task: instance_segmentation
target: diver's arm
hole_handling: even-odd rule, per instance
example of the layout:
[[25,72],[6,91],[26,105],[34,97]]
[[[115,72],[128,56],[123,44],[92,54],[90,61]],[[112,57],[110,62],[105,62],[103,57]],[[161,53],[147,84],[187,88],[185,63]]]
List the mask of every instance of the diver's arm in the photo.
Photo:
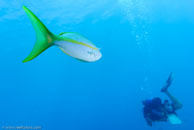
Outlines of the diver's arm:
[[152,120],[148,117],[145,118],[145,119],[148,125],[151,126],[152,126]]
[[145,113],[145,110],[144,112],[144,117],[146,121],[146,123],[150,126],[152,126],[152,119],[150,117],[151,114],[149,113]]
[[159,118],[163,118],[163,116],[164,116],[162,112],[156,111],[158,110],[153,109],[152,112],[152,114],[158,117]]
[[174,110],[180,109],[182,106],[183,105],[179,102],[181,101],[179,101],[173,96],[171,94],[168,90],[168,89],[171,85],[173,80],[173,76],[171,75],[174,73],[170,73],[169,77],[166,82],[166,83],[161,90],[161,92],[164,92],[170,99],[173,103]]
[[165,91],[164,93],[168,96],[173,103],[174,110],[178,110],[178,109],[182,108],[182,103],[172,95],[169,91]]

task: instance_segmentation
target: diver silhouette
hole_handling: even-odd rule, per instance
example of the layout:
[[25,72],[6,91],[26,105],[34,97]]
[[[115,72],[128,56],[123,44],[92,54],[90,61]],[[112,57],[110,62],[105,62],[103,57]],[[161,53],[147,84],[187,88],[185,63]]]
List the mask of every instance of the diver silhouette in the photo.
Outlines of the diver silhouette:
[[168,121],[172,124],[180,124],[182,123],[177,114],[176,111],[177,110],[181,108],[182,108],[182,104],[172,95],[171,94],[168,90],[168,89],[171,85],[173,80],[172,75],[172,73],[171,73],[168,78],[165,85],[162,87],[161,92],[165,93],[169,98],[171,100],[171,104],[168,100],[164,100],[163,104],[162,101],[159,97],[152,98],[154,99],[147,99],[143,101],[143,106],[144,104],[143,110],[143,114],[146,121],[149,126],[152,126],[153,122],[158,122],[162,121],[166,122]]

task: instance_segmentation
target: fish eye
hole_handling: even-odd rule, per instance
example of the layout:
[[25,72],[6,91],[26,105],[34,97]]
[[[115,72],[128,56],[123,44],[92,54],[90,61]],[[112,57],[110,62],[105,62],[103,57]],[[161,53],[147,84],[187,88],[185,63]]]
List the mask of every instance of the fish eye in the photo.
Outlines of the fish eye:
[[87,54],[91,54],[89,55],[92,56],[96,57],[96,55],[94,51],[92,50],[87,52],[89,53]]

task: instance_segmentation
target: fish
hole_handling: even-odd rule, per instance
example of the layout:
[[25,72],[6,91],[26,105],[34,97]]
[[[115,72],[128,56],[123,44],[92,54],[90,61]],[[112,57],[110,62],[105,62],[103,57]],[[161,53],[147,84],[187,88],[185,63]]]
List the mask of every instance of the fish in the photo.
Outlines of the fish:
[[29,9],[25,6],[22,7],[29,18],[35,31],[36,35],[36,41],[32,50],[28,56],[23,60],[23,63],[27,62],[32,60],[38,56],[43,52],[49,48],[53,46],[55,46],[59,47],[61,51],[62,51],[69,56],[70,56],[80,61],[87,62],[94,62],[100,59],[101,59],[102,55],[99,48],[98,48],[89,40],[80,34],[79,33],[71,32],[63,32],[57,35],[48,30],[48,29],[34,13]]

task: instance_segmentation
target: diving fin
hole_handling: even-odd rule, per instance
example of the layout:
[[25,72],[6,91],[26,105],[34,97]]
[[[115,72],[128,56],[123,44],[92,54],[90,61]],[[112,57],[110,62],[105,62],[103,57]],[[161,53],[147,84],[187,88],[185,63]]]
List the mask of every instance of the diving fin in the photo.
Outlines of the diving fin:
[[174,125],[178,124],[182,124],[182,122],[179,117],[175,114],[173,113],[174,114],[169,114],[167,115],[168,117],[169,122]]

